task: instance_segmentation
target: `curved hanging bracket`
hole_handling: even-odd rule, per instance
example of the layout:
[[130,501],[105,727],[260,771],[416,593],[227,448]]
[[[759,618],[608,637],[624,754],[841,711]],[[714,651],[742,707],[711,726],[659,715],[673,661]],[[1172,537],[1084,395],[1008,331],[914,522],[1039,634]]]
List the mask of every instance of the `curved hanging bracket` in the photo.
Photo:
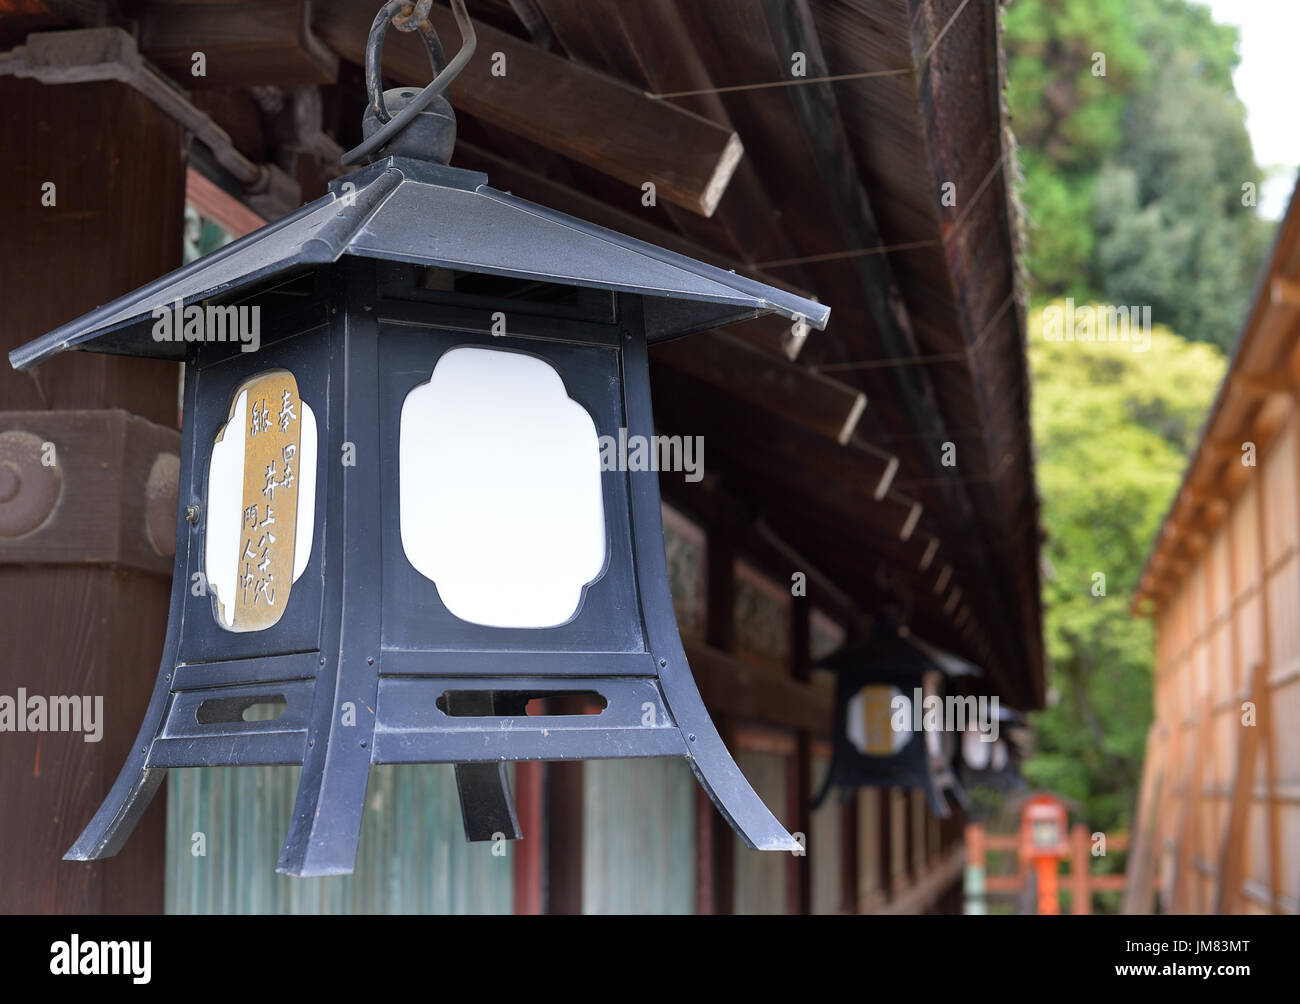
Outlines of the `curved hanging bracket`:
[[[452,10],[462,37],[462,46],[452,60],[444,65],[441,44],[427,15],[433,0],[419,0],[413,5],[405,0],[389,0],[378,12],[372,25],[366,48],[366,79],[369,105],[381,127],[340,158],[340,163],[346,166],[360,162],[374,152],[386,146],[446,89],[474,54],[477,38],[463,0],[451,0]],[[383,41],[390,23],[402,31],[419,31],[428,50],[435,75],[434,79],[395,116],[391,116],[385,104],[381,81],[381,61]]]

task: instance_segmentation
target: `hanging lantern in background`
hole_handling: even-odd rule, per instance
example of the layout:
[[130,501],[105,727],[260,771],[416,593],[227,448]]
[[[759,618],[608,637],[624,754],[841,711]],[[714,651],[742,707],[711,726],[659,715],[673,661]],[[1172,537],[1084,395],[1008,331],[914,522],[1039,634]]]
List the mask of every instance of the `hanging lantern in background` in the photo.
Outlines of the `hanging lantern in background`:
[[877,615],[869,638],[838,651],[817,665],[837,674],[832,760],[814,804],[819,806],[833,787],[844,789],[859,787],[919,789],[925,791],[932,811],[943,819],[951,815],[946,795],[964,807],[966,797],[952,770],[956,735],[945,727],[944,714],[947,680],[940,653],[906,633],[886,611]]

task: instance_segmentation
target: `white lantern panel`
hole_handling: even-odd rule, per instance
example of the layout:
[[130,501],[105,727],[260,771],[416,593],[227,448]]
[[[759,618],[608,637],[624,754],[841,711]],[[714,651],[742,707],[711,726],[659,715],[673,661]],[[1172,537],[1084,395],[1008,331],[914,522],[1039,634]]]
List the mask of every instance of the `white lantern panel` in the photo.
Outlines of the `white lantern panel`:
[[872,756],[888,756],[898,752],[911,739],[912,719],[912,700],[895,687],[881,684],[863,686],[848,702],[846,730],[848,739],[862,754]]
[[984,739],[985,733],[975,730],[967,730],[962,735],[962,756],[965,763],[971,770],[985,770],[989,764],[992,744]]
[[399,447],[399,502],[401,539],[406,556],[419,572],[434,582],[443,603],[454,616],[471,623],[500,628],[541,628],[563,624],[577,614],[584,590],[604,569],[606,547],[598,436],[591,413],[570,397],[556,368],[537,357],[504,350],[460,346],[441,355],[428,382],[413,388],[402,405]]

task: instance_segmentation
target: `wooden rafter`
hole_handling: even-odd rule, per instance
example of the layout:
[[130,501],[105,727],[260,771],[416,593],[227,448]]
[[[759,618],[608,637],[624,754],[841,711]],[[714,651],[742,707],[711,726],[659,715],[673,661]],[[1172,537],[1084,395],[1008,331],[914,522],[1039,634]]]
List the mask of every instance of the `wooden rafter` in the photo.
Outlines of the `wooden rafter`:
[[[480,57],[470,62],[448,91],[455,108],[526,138],[634,186],[653,183],[657,197],[707,217],[713,214],[744,151],[737,133],[547,51],[489,25],[475,21]],[[373,13],[368,5],[349,0],[317,0],[313,27],[329,46],[345,58],[361,64]],[[413,85],[427,83],[431,75],[428,58],[415,37],[390,31],[385,46],[385,71],[397,81]],[[454,52],[459,34],[449,9],[435,4],[430,16],[448,53]],[[496,76],[494,64],[505,69]]]

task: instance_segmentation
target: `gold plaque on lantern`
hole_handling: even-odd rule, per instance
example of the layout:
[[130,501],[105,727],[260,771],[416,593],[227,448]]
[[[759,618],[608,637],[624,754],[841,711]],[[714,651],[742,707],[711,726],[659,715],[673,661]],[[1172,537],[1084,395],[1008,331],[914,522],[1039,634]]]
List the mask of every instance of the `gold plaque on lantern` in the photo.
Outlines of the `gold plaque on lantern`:
[[243,383],[236,391],[228,422],[218,441],[243,429],[242,502],[239,517],[237,569],[232,596],[217,595],[218,616],[224,626],[233,631],[259,631],[279,622],[289,598],[293,581],[299,488],[299,466],[303,409],[294,375],[286,369],[267,371]]

